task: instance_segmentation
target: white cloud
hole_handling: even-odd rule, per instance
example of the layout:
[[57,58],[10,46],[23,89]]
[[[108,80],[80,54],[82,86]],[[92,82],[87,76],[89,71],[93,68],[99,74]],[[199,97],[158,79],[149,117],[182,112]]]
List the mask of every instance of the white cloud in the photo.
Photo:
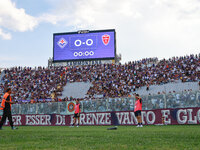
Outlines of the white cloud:
[[0,27],[0,35],[3,39],[8,40],[10,40],[12,37],[10,33],[6,33],[3,31],[2,30]]
[[[108,29],[115,28],[117,33],[117,52],[122,54],[124,60],[123,62],[130,60],[135,60],[140,58],[157,56],[161,58],[164,57],[170,57],[176,55],[183,55],[193,53],[199,53],[200,43],[198,40],[200,33],[200,0],[148,0],[55,0],[47,1],[53,3],[54,9],[50,12],[45,12],[38,17],[34,17],[27,14],[23,8],[16,8],[16,5],[10,0],[0,0],[0,28],[10,30],[23,32],[24,31],[33,30],[38,24],[43,22],[69,27],[74,30],[87,29],[91,30],[94,29]],[[0,36],[10,40],[11,35],[2,30],[1,29]]]
[[182,55],[199,52],[200,44],[198,40],[200,33],[200,0],[172,0],[174,1],[166,0],[119,0],[69,0],[59,0],[58,4],[54,12],[48,17],[48,15],[45,16],[46,20],[55,24],[60,24],[72,27],[76,30],[83,29],[98,29],[115,28],[117,32],[117,51],[122,54],[124,61],[133,60],[140,58],[158,56],[159,58],[170,57],[176,55]]
[[[22,32],[30,30],[33,30],[38,24],[37,18],[34,17],[27,14],[23,8],[17,8],[15,4],[15,3],[10,0],[0,0],[0,27],[3,28],[7,29],[11,31],[17,31]],[[3,39],[11,39],[11,37],[10,33],[5,34],[4,31],[1,30],[2,33],[0,35]]]
[[114,24],[114,22],[119,22],[122,17],[128,17],[132,19],[134,18],[138,18],[142,17],[140,13],[136,10],[135,0],[100,0],[102,1],[96,0],[70,0],[64,1],[66,0],[62,0],[58,1],[59,6],[56,7],[55,11],[54,11],[50,13],[45,13],[38,19],[41,21],[46,21],[55,24],[59,23],[59,22],[63,24],[63,23],[67,26],[73,26],[77,28],[86,27],[91,27],[95,28],[104,24],[104,26],[109,26]]

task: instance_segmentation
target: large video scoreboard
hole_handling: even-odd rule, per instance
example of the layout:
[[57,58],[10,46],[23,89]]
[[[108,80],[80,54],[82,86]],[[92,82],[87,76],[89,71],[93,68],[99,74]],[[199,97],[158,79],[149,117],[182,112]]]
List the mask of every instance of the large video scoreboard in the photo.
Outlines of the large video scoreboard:
[[81,32],[77,32],[59,33],[55,33],[53,36],[53,61],[56,62],[83,60],[93,60],[114,59],[116,54],[116,46],[115,31],[116,30],[113,29],[109,30],[100,30]]

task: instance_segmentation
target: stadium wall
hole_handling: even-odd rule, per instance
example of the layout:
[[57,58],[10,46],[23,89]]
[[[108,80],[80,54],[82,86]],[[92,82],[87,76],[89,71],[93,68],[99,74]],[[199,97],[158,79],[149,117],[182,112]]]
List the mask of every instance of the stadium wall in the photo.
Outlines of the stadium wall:
[[[196,107],[198,108],[184,108],[168,109],[146,110],[142,111],[142,118],[143,124],[148,125],[164,125],[162,124],[168,125],[189,124],[200,124],[200,107]],[[137,120],[135,116],[133,111],[120,111],[116,112],[100,112],[86,113],[82,113],[80,116],[80,125],[88,126],[97,125],[116,125],[114,126],[123,125],[135,125],[137,124]],[[18,126],[22,125],[23,126],[70,126],[72,123],[73,119],[73,115],[69,115],[51,114],[52,115],[45,114],[43,115],[40,114],[36,115],[13,115],[13,117],[14,125]],[[9,125],[8,119],[5,125]]]

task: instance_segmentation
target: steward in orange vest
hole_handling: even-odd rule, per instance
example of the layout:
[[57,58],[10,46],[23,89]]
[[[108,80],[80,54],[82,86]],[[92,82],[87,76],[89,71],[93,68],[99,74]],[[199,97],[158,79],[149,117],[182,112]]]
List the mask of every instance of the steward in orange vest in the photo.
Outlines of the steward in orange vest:
[[74,119],[73,122],[72,127],[74,127],[77,119],[78,119],[78,122],[77,127],[79,127],[80,122],[80,118],[81,106],[78,99],[76,100],[75,111],[73,119]]
[[7,100],[8,101],[10,102],[7,102],[10,106],[6,106],[9,107],[11,109],[11,103],[8,103],[13,101],[12,100],[10,94],[7,92],[6,92],[3,97],[3,99],[1,103],[0,110],[4,110],[5,109],[6,101]]
[[11,101],[13,100],[12,99],[10,93],[11,95],[11,90],[9,87],[6,91],[5,95],[4,93],[3,99],[1,103],[0,110],[3,110],[3,114],[0,124],[0,130],[1,130],[3,125],[6,120],[7,116],[10,123],[11,128],[14,129],[18,129],[14,127],[13,128],[13,124],[11,112],[11,104],[15,103]]
[[138,123],[137,127],[143,127],[142,122],[141,116],[142,106],[142,100],[140,96],[138,95],[140,94],[135,94],[135,99],[136,99],[134,108],[134,112],[137,119]]

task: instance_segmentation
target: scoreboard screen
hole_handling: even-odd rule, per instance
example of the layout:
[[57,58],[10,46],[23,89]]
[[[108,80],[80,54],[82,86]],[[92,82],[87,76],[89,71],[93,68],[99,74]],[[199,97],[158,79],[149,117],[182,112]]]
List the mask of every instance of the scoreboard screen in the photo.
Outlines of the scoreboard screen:
[[53,36],[53,61],[63,61],[78,60],[105,59],[114,59],[115,57],[115,31],[114,29],[112,30],[91,31],[89,31],[86,33],[71,32],[67,33],[55,33]]

